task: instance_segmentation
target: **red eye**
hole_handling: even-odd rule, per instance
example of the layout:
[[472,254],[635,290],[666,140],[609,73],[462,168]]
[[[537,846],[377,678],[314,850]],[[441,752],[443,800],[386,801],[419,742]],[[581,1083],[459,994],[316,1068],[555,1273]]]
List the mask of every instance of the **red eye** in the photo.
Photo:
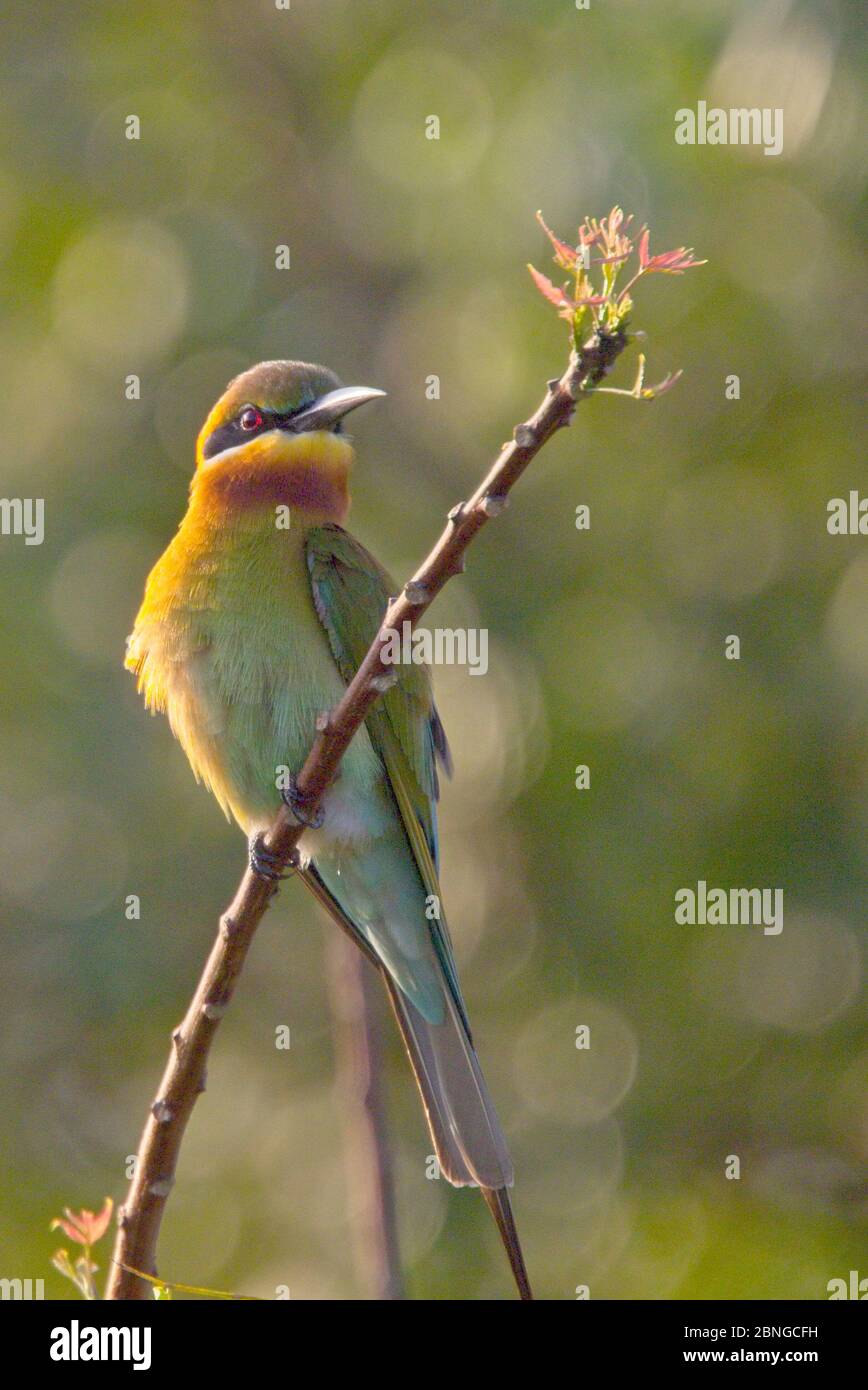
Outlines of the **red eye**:
[[239,422],[242,429],[246,431],[252,431],[257,429],[263,424],[263,418],[261,412],[254,407],[248,406],[241,414],[239,418]]

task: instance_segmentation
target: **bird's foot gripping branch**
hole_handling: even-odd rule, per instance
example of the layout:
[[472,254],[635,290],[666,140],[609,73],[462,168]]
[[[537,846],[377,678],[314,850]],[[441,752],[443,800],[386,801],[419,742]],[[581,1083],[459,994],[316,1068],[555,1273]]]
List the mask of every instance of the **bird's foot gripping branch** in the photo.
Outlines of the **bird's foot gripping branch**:
[[[228,1007],[256,929],[284,869],[298,864],[297,844],[318,813],[347,748],[374,705],[396,682],[390,655],[390,633],[414,627],[451,576],[462,571],[466,550],[487,522],[505,510],[513,486],[548,439],[572,419],[577,404],[604,390],[648,401],[674,385],[679,373],[650,388],[644,385],[644,360],[640,358],[638,378],[630,390],[602,385],[632,338],[628,329],[637,284],[650,273],[678,274],[699,264],[685,248],[651,257],[646,227],[632,241],[629,219],[616,208],[604,219],[583,222],[574,247],[544,228],[554,248],[556,265],[569,279],[560,289],[536,270],[531,271],[537,287],[569,325],[569,359],[562,375],[551,380],[539,407],[517,427],[471,496],[451,510],[442,533],[424,563],[387,606],[378,632],[336,705],[318,717],[309,752],[297,776],[292,804],[282,804],[264,838],[257,836],[251,862],[226,913],[185,1018],[174,1033],[168,1062],[144,1129],[127,1198],[118,1215],[118,1232],[106,1297],[113,1299],[141,1299],[150,1297],[161,1220],[172,1186],[183,1136],[198,1094],[204,1089],[207,1058],[215,1032]],[[499,1227],[522,1297],[531,1296],[509,1204],[507,1181],[484,1191]],[[232,424],[211,430],[202,463],[207,472],[220,453],[222,433],[264,423],[260,410],[248,406]],[[336,910],[333,897],[315,875],[306,883],[339,925],[361,944],[346,916]],[[280,427],[291,432],[300,415],[281,417]],[[338,389],[325,398],[332,403],[343,394]],[[227,446],[243,447],[233,434]]]

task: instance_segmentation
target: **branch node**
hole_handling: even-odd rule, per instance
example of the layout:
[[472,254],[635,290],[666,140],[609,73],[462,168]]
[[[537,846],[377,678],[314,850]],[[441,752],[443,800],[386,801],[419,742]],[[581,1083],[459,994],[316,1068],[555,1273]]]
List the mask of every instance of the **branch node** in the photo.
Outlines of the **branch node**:
[[332,713],[330,709],[318,713],[316,717],[315,724],[316,732],[324,734],[330,730],[332,719]]
[[463,501],[455,505],[449,512],[447,516],[448,521],[454,525],[457,525],[464,518],[466,503]]
[[149,1194],[159,1198],[167,1198],[174,1184],[174,1178],[167,1178],[155,1181],[149,1185],[148,1190]]
[[516,426],[513,432],[513,437],[518,447],[523,448],[531,448],[536,442],[536,433],[534,429],[525,423]]
[[151,1108],[151,1112],[158,1124],[164,1124],[170,1122],[173,1117],[173,1112],[167,1103],[164,1100],[158,1099],[153,1102]]
[[176,1049],[179,1053],[184,1043],[184,1041],[182,1025],[180,1025],[172,1032],[171,1039]]
[[201,1012],[209,1021],[217,1021],[221,1019],[226,1012],[228,1005],[225,1003],[215,1003],[207,1002],[202,1005]]
[[410,580],[404,587],[404,596],[407,602],[413,606],[417,606],[426,603],[429,597],[429,592],[427,587],[424,583],[414,580]]
[[480,505],[481,509],[486,516],[491,518],[499,516],[508,506],[510,500],[508,495],[488,494],[481,499]]
[[561,382],[560,378],[552,378],[547,383],[547,387],[550,394],[556,395],[561,386]]
[[220,917],[220,933],[223,940],[229,941],[237,930],[237,924],[227,911]]

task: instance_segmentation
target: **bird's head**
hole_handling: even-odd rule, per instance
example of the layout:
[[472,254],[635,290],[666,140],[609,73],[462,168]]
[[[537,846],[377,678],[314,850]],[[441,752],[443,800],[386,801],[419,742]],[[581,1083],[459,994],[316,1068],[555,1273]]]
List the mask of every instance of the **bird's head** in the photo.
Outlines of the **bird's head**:
[[341,520],[348,507],[348,477],[354,455],[343,429],[344,416],[359,406],[386,393],[372,387],[342,387],[335,375],[324,367],[296,361],[280,360],[259,363],[234,379],[212,409],[198,437],[195,488],[204,487],[209,495],[237,505],[282,502],[317,517]]

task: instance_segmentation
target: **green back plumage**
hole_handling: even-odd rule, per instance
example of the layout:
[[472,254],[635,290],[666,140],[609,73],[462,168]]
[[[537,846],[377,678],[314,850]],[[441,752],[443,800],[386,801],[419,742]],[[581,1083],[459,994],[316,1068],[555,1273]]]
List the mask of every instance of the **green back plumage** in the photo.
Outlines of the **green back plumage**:
[[[444,732],[433,702],[429,674],[425,666],[413,664],[396,667],[397,680],[368,715],[366,725],[371,741],[385,768],[391,790],[426,894],[439,896],[438,867],[437,801],[439,794],[437,763],[450,772],[449,754]],[[363,546],[339,526],[331,524],[312,529],[307,535],[306,552],[316,610],[328,635],[335,661],[344,680],[350,682],[378,631],[394,587],[386,571]],[[465,1016],[448,930],[441,908],[440,918],[429,921],[433,943],[458,1007]]]

